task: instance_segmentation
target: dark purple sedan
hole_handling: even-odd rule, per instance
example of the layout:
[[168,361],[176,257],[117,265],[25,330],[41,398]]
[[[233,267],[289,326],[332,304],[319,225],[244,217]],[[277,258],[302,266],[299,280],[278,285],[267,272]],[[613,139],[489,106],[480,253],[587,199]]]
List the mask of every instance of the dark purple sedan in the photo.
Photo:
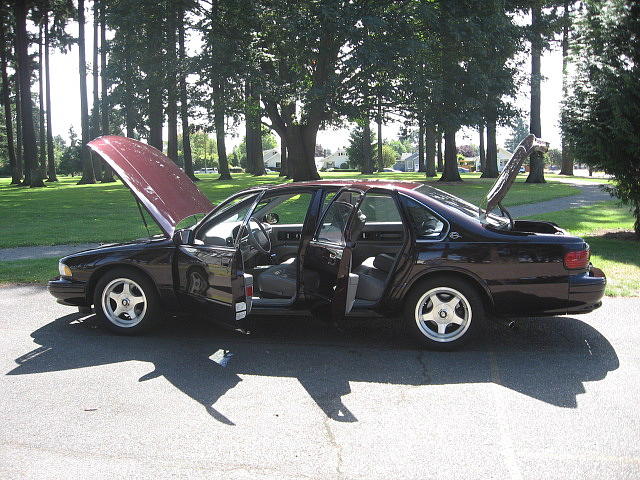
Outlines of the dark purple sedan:
[[[392,316],[407,333],[432,349],[456,348],[482,330],[486,318],[587,313],[600,306],[606,282],[603,272],[590,264],[589,245],[549,222],[514,220],[500,204],[529,153],[546,147],[531,135],[522,142],[480,208],[436,188],[421,183],[365,180],[319,181],[255,187],[235,194],[215,207],[171,160],[150,146],[128,138],[105,136],[90,142],[89,147],[107,161],[161,228],[163,235],[76,253],[60,260],[60,276],[49,283],[49,290],[61,303],[89,311],[92,305],[99,320],[116,333],[133,334],[149,329],[166,313],[190,311],[241,330],[247,328],[247,315],[318,314],[337,323],[347,316]],[[200,213],[204,217],[188,228],[178,228],[183,221]]]

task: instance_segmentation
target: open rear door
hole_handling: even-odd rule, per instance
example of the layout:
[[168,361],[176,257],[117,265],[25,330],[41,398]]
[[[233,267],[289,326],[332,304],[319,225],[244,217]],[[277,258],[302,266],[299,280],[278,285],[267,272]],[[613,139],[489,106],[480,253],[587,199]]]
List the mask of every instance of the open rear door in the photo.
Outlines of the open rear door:
[[324,212],[314,235],[301,256],[303,291],[313,310],[329,307],[334,321],[340,321],[353,307],[359,277],[351,272],[353,249],[366,220],[359,211],[359,206],[364,196],[363,191],[350,187],[341,189],[335,196]]

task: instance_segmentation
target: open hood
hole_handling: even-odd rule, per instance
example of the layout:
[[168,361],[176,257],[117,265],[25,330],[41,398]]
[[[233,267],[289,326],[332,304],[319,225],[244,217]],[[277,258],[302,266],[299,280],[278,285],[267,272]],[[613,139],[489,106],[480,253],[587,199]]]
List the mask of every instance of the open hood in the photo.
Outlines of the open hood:
[[487,194],[486,198],[481,207],[484,212],[481,211],[481,218],[495,209],[505,197],[515,180],[523,163],[530,154],[535,151],[546,152],[548,149],[548,143],[536,138],[534,134],[529,134],[523,139],[515,150],[511,158],[504,168],[494,184]]
[[88,146],[103,158],[130,189],[168,237],[172,237],[176,226],[181,220],[196,214],[207,213],[213,208],[212,204],[187,175],[170,159],[155,148],[133,139],[119,136],[103,136],[89,142]]

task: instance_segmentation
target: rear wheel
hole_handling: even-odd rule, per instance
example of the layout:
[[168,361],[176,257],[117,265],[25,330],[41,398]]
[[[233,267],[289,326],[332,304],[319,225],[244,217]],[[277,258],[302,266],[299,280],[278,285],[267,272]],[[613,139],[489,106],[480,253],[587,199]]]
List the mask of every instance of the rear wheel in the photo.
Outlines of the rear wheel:
[[475,286],[468,282],[455,277],[441,276],[425,280],[414,287],[406,298],[404,314],[404,329],[410,336],[429,348],[436,350],[452,350],[461,346],[477,335],[481,328],[484,321],[484,308],[482,298]]
[[106,272],[97,283],[94,294],[94,303],[96,316],[105,327],[114,332],[121,334],[133,335],[149,329],[157,322],[161,314],[159,297],[153,283],[141,273],[131,269],[119,268]]

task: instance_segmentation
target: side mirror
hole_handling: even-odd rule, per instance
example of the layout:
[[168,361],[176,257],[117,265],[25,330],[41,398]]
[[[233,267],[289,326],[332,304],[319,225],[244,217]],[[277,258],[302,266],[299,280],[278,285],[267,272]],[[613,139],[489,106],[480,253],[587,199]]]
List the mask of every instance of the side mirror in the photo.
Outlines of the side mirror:
[[270,224],[271,225],[277,224],[279,221],[279,215],[276,213],[271,212],[266,214],[263,219],[265,222]]
[[174,244],[179,245],[187,245],[193,243],[193,230],[189,229],[179,229],[174,232],[173,239]]

